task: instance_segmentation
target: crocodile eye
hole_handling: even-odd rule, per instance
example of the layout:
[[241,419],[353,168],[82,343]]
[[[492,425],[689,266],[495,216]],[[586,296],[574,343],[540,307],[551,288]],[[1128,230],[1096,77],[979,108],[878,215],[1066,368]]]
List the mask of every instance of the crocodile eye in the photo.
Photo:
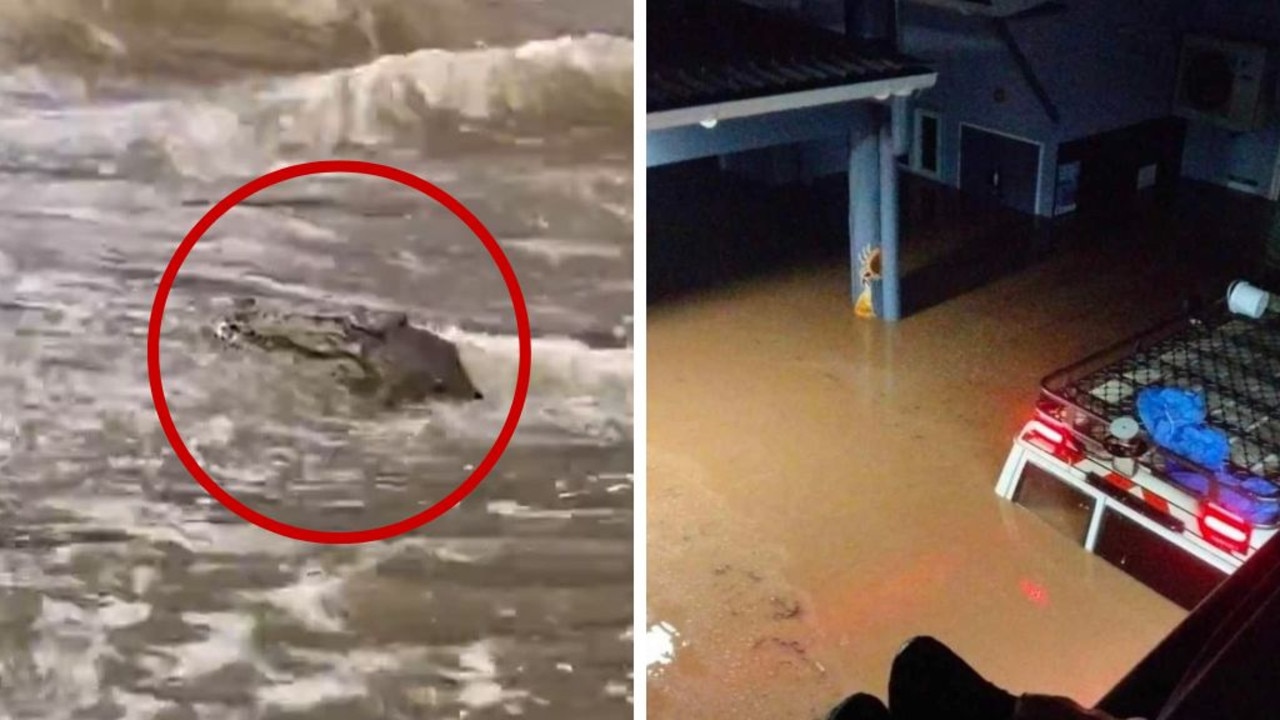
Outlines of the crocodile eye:
[[215,333],[220,340],[227,341],[234,340],[240,333],[240,327],[235,322],[223,321],[216,328]]

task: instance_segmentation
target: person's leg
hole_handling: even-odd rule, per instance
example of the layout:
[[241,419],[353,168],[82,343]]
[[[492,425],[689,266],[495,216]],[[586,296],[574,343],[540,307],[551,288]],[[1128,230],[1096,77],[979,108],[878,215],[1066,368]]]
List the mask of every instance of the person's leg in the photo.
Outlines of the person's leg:
[[858,693],[847,698],[834,708],[827,716],[827,720],[890,720],[891,717],[889,711],[882,701],[871,695],[864,693]]
[[889,693],[889,709],[892,720],[1118,720],[1102,710],[1089,709],[1066,697],[1031,693],[1014,695],[989,682],[951,650],[933,637],[917,637],[907,643],[895,658],[891,669]]
[[1041,695],[1028,693],[1017,697],[1013,720],[1119,720],[1101,710],[1085,708],[1074,700],[1059,696]]
[[888,704],[894,720],[1012,720],[1016,704],[1016,697],[987,681],[950,649],[932,637],[922,636],[910,640],[894,659],[890,674]]

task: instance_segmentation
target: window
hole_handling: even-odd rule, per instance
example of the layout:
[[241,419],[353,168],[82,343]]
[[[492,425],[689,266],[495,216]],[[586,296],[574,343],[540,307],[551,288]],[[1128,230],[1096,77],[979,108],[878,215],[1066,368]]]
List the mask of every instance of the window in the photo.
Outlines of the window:
[[921,174],[933,177],[938,177],[940,173],[940,142],[941,138],[940,123],[940,117],[935,113],[924,110],[917,110],[915,118],[915,141],[913,145],[913,169]]

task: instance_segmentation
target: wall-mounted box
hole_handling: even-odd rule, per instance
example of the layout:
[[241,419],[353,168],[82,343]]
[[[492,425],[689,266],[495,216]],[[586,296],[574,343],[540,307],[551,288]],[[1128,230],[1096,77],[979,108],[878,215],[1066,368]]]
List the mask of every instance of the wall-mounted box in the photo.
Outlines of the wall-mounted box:
[[1270,117],[1270,107],[1275,95],[1275,82],[1267,46],[1260,44],[1189,33],[1184,37],[1175,89],[1173,108],[1175,115],[1191,120],[1203,122],[1238,132],[1249,132],[1265,127]]

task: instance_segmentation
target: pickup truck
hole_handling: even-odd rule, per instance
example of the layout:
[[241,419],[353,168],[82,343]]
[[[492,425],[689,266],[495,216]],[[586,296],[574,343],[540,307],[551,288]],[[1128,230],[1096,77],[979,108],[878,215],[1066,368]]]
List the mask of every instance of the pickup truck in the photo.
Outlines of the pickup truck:
[[[1261,306],[1245,313],[1226,299],[1199,311],[1183,314],[1045,377],[1033,414],[1017,434],[996,486],[998,495],[1033,512],[1096,553],[1183,607],[1193,607],[1268,542],[1280,527],[1280,313]],[[1229,455],[1223,465],[1213,469],[1156,442],[1137,411],[1138,394],[1149,388],[1177,388],[1203,399],[1204,424],[1226,438]]]

